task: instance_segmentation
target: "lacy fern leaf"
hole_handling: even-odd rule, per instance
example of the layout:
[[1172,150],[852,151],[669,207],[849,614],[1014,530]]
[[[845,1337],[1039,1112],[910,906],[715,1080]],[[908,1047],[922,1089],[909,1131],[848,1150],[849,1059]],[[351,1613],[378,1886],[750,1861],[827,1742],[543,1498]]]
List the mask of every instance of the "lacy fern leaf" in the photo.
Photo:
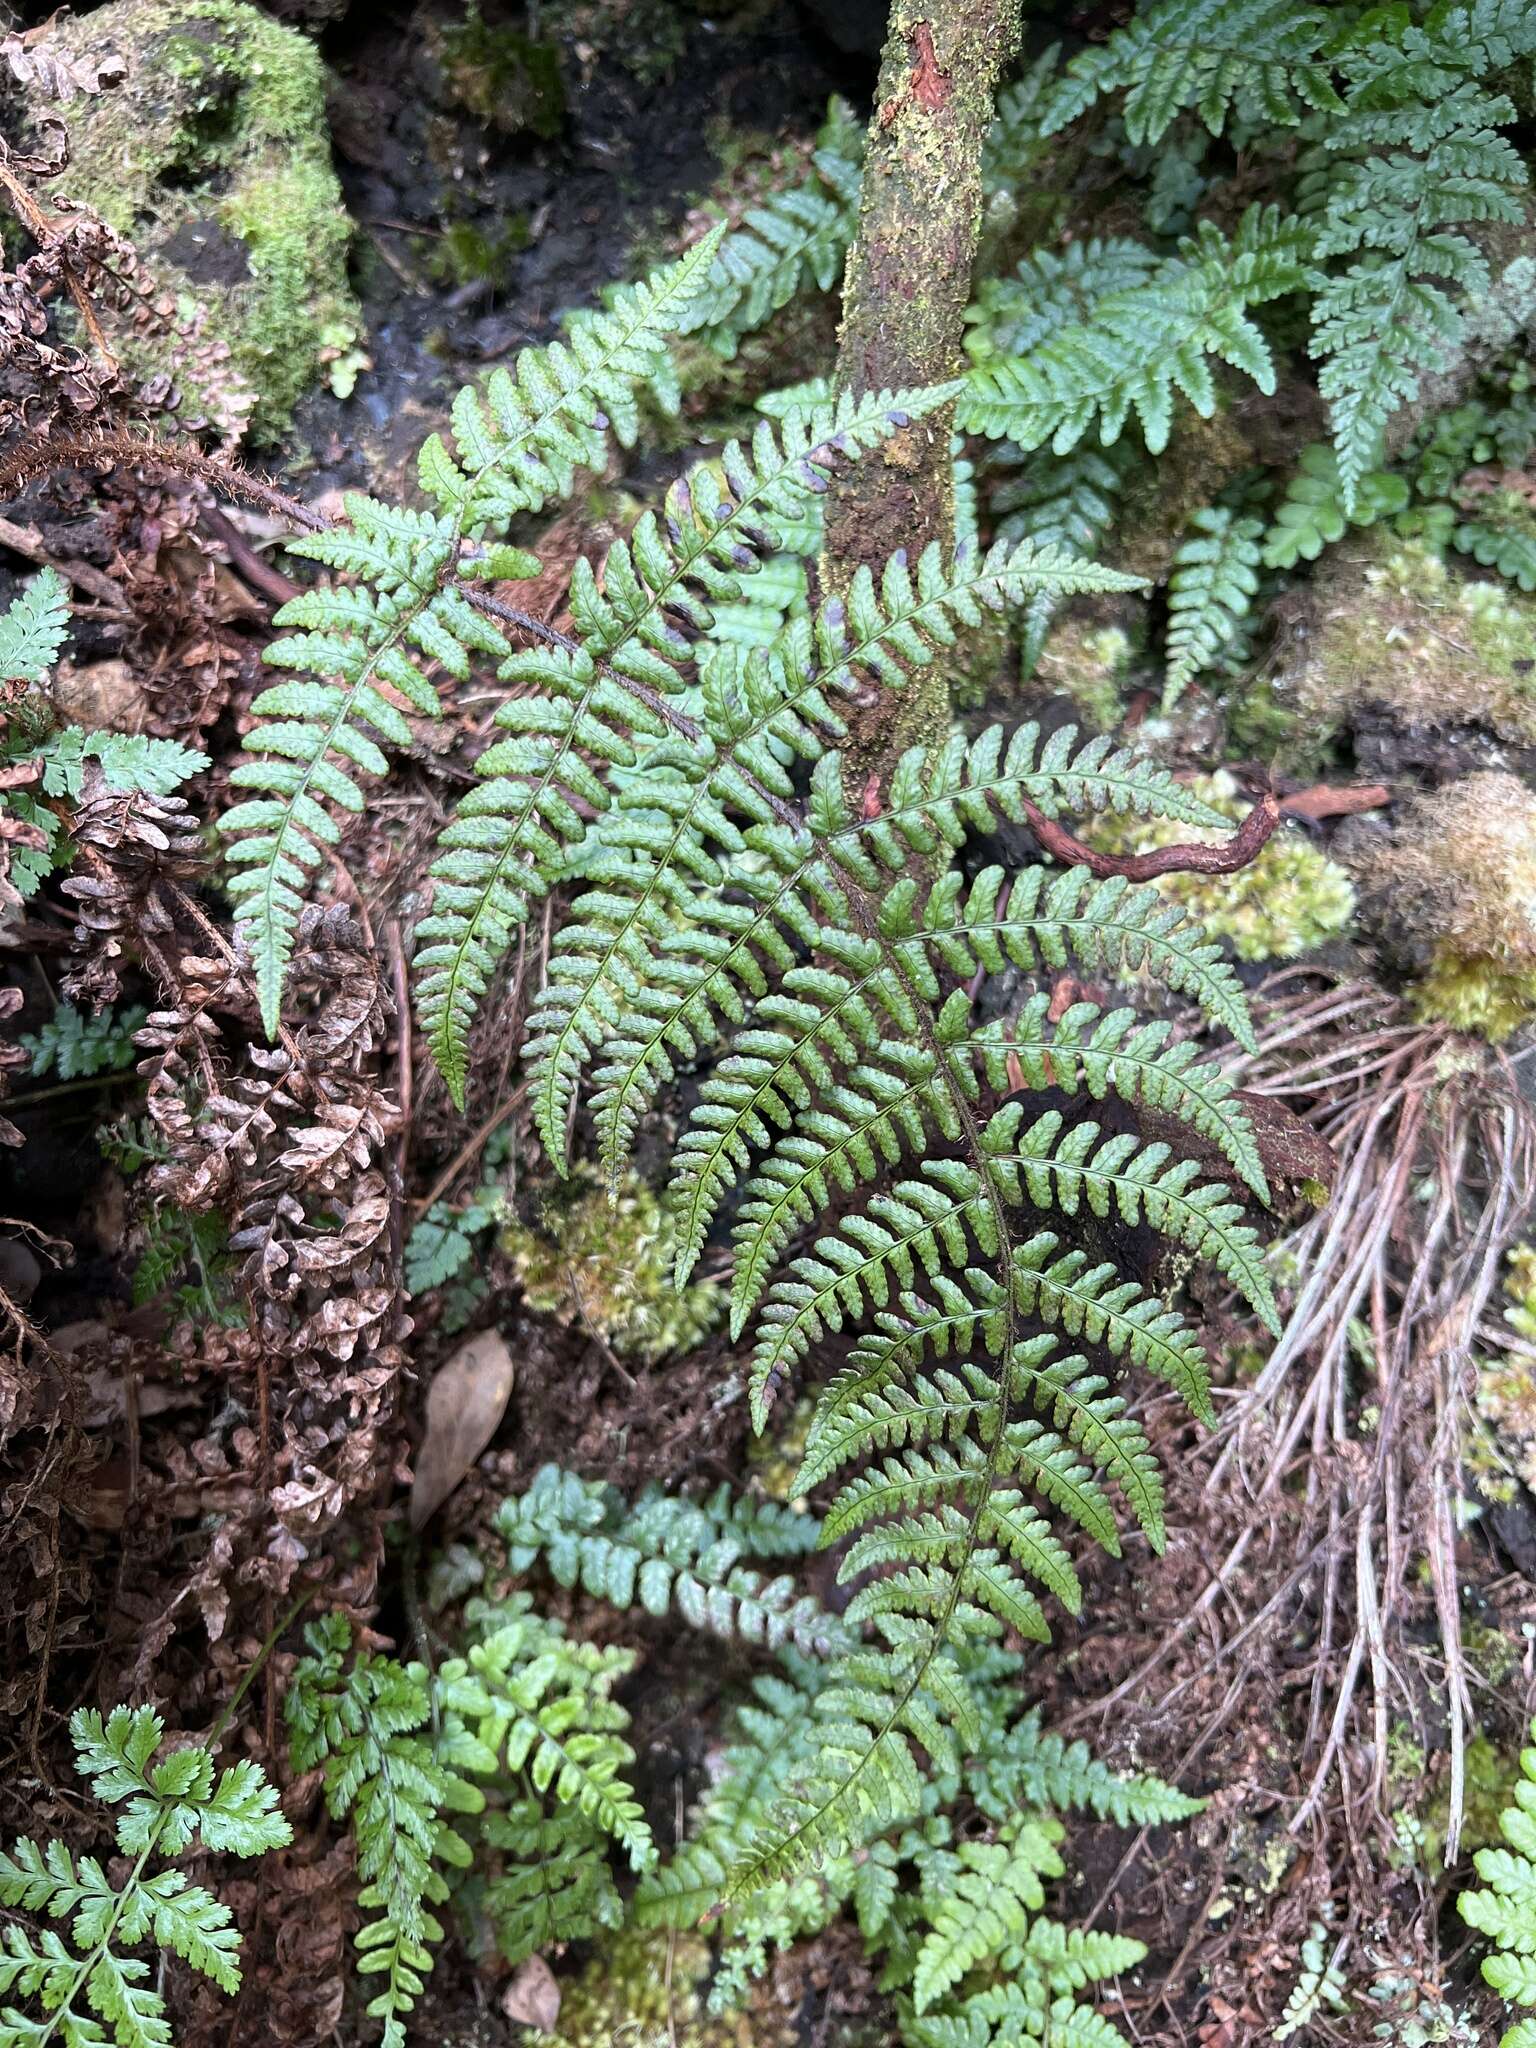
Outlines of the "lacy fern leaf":
[[70,612],[66,585],[56,570],[44,567],[0,616],[0,680],[36,684],[44,680],[68,634]]
[[0,1855],[0,1905],[70,1923],[68,1941],[50,1928],[34,1932],[15,1920],[6,1927],[0,1953],[0,1992],[38,2001],[44,2017],[35,2018],[14,2005],[0,2010],[0,2042],[7,2048],[39,2048],[57,2033],[68,2043],[97,2044],[111,2036],[119,2048],[170,2048],[172,2036],[162,1992],[149,1984],[149,1964],[127,1951],[149,1942],[179,1957],[231,1995],[240,1990],[240,1938],[228,1906],[178,1869],[151,1870],[156,1859],[175,1857],[195,1844],[210,1852],[252,1858],[291,1840],[290,1825],[277,1810],[277,1794],[257,1765],[246,1759],[217,1775],[205,1746],[163,1751],[164,1726],[152,1709],[118,1707],[107,1717],[82,1708],[70,1720],[78,1770],[102,1802],[119,1808],[115,1845],[132,1866],[124,1882],[115,1885],[95,1857],[74,1858],[62,1843],[21,1840]]
[[1230,242],[1208,221],[1144,279],[1104,291],[1084,320],[1057,328],[1026,352],[976,363],[957,413],[962,426],[993,439],[1007,438],[1026,450],[1048,444],[1058,456],[1072,449],[1096,423],[1101,444],[1117,442],[1133,411],[1150,453],[1160,453],[1168,443],[1175,391],[1185,396],[1203,418],[1216,410],[1216,387],[1208,359],[1213,356],[1240,370],[1266,393],[1275,389],[1275,371],[1269,344],[1248,309],[1299,289],[1305,281],[1310,236],[1303,225],[1257,205],[1246,214]]
[[1317,173],[1320,215],[1312,256],[1319,267],[1336,258],[1351,259],[1344,269],[1320,269],[1314,280],[1312,353],[1323,362],[1318,387],[1330,403],[1345,509],[1354,512],[1362,482],[1379,457],[1384,427],[1395,409],[1418,396],[1424,374],[1443,369],[1457,349],[1465,324],[1459,302],[1478,297],[1490,283],[1486,256],[1465,229],[1471,224],[1518,222],[1527,172],[1512,144],[1498,131],[1514,119],[1513,103],[1479,83],[1493,71],[1536,49],[1536,18],[1513,0],[1476,0],[1351,51],[1343,60],[1350,75],[1343,112],[1323,138],[1335,165]]
[[1334,30],[1322,9],[1291,6],[1287,0],[1153,0],[1100,44],[1072,59],[1040,115],[1044,134],[1055,134],[1109,92],[1123,92],[1122,112],[1128,139],[1136,146],[1159,143],[1180,113],[1193,109],[1212,134],[1221,134],[1232,115],[1246,125],[1297,126],[1305,109],[1337,111],[1340,105],[1324,52]]
[[[1499,1826],[1505,1845],[1480,1849],[1473,1860],[1483,1887],[1462,1892],[1456,1902],[1462,1918],[1492,1943],[1494,1952],[1482,1960],[1483,1979],[1501,1996],[1519,2005],[1536,2006],[1536,1747],[1526,1747],[1520,1755],[1521,1775],[1514,1787],[1514,1803],[1500,1814]],[[1520,2022],[1504,2035],[1502,2048],[1511,2048],[1530,2031],[1532,2022]],[[1530,1732],[1536,1744],[1535,1724]]]

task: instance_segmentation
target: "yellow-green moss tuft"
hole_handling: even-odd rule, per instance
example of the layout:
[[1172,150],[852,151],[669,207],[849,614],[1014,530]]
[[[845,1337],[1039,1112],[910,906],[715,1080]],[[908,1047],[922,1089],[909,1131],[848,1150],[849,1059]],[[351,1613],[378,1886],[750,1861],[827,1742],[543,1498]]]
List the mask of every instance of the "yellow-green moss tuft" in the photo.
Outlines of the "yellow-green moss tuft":
[[[1202,921],[1213,936],[1227,940],[1242,960],[1288,959],[1315,949],[1348,930],[1355,910],[1355,890],[1346,870],[1310,843],[1298,828],[1282,824],[1252,864],[1231,875],[1176,874],[1159,879],[1158,890]],[[1116,816],[1095,821],[1084,837],[1106,853],[1134,853],[1193,840],[1219,841],[1224,835],[1158,819]],[[1237,823],[1249,808],[1230,775],[1223,771],[1193,780],[1190,788]]]
[[578,1978],[562,1987],[561,2011],[553,2033],[546,2037],[548,2048],[767,2048],[768,2037],[744,2013],[712,2018],[704,2012],[703,1993],[709,1970],[709,1949],[698,1937],[683,1935],[674,1942],[668,1971],[668,1935],[626,1932],[601,1948]]
[[1512,774],[1476,774],[1413,801],[1390,845],[1362,863],[1362,878],[1379,893],[1388,927],[1400,927],[1423,962],[1413,982],[1412,997],[1419,1016],[1499,1043],[1536,1016],[1536,797]]
[[514,1224],[500,1241],[511,1261],[530,1307],[596,1335],[619,1355],[649,1364],[698,1342],[718,1321],[724,1297],[719,1282],[701,1281],[679,1290],[673,1277],[678,1238],[672,1220],[654,1192],[632,1173],[621,1176],[613,1200],[605,1187],[578,1180],[564,1186],[548,1201],[538,1229]]

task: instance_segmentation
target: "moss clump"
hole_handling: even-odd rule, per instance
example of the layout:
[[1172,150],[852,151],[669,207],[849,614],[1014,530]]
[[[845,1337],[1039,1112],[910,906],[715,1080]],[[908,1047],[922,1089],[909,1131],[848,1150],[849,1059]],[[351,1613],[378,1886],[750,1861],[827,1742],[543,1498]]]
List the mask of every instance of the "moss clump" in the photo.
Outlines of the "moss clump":
[[[1491,1470],[1477,1472],[1481,1490],[1489,1499],[1508,1499],[1511,1489],[1503,1475],[1512,1470],[1525,1485],[1536,1492],[1536,1364],[1513,1350],[1497,1359],[1479,1359],[1476,1399],[1479,1414],[1492,1433],[1495,1445],[1486,1461]],[[1525,1342],[1536,1343],[1536,1246],[1534,1242],[1511,1251],[1504,1289],[1508,1304],[1504,1319]]]
[[505,282],[513,258],[528,246],[529,226],[526,214],[514,214],[502,222],[494,233],[487,233],[469,222],[459,221],[448,227],[433,249],[430,268],[437,281],[445,285],[498,284]]
[[462,23],[437,29],[434,39],[447,90],[458,105],[489,127],[508,135],[526,131],[546,139],[558,138],[564,123],[566,99],[557,48],[551,43],[536,40],[510,26],[486,24],[476,6],[469,6]]
[[1417,968],[1411,992],[1419,1016],[1499,1043],[1536,1016],[1536,797],[1510,774],[1472,775],[1412,803],[1392,844],[1363,864],[1363,877],[1379,894],[1379,915],[1389,935],[1398,935]]
[[1501,582],[1456,577],[1429,547],[1375,537],[1349,556],[1323,585],[1322,614],[1313,657],[1298,682],[1299,708],[1317,722],[1336,728],[1366,703],[1383,704],[1405,724],[1439,726],[1476,722],[1516,744],[1536,744],[1536,600],[1524,598]]
[[[1250,865],[1231,875],[1176,874],[1161,878],[1156,886],[1169,899],[1187,908],[1214,936],[1226,939],[1242,960],[1288,959],[1315,949],[1348,930],[1355,908],[1355,892],[1347,871],[1310,843],[1295,827],[1282,825]],[[1097,821],[1084,836],[1104,852],[1133,853],[1196,840],[1219,841],[1224,835],[1165,820],[1115,816]],[[1236,824],[1249,809],[1232,777],[1224,771],[1194,779],[1190,787]]]
[[1039,684],[1070,697],[1088,728],[1097,732],[1109,732],[1119,723],[1123,707],[1123,697],[1138,651],[1130,633],[1122,625],[1080,616],[1068,616],[1053,628],[1035,671]]
[[296,401],[324,372],[343,390],[360,365],[361,318],[345,276],[350,227],[330,157],[322,65],[311,41],[239,0],[110,0],[110,4],[56,32],[71,56],[112,47],[127,59],[127,76],[116,90],[75,102],[70,111],[72,162],[63,188],[137,241],[158,281],[210,308],[210,323],[228,344],[233,365],[257,394],[250,430],[257,439],[275,440],[288,425]]
[[679,1290],[675,1282],[676,1230],[656,1194],[632,1173],[621,1176],[613,1200],[606,1188],[577,1182],[550,1200],[538,1229],[516,1224],[504,1233],[500,1244],[511,1260],[529,1306],[592,1333],[621,1355],[649,1364],[701,1340],[717,1322],[723,1299],[719,1283],[705,1280]]
[[744,2013],[715,2017],[705,2014],[702,1992],[709,1972],[709,1949],[703,1941],[687,1935],[675,1939],[668,1971],[668,1936],[630,1931],[602,1947],[579,1977],[562,1987],[561,2010],[548,2048],[768,2048],[778,2031],[767,2034]]

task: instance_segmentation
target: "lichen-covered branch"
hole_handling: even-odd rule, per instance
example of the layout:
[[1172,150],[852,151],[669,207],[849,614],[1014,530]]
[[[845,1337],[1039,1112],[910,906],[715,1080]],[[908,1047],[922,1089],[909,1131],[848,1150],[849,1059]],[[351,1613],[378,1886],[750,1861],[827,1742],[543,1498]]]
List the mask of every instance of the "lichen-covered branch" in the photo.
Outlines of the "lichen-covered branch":
[[[897,0],[892,9],[865,163],[858,234],[848,262],[837,375],[841,389],[900,389],[941,382],[956,373],[981,217],[981,151],[1001,73],[1017,46],[1020,0]],[[947,408],[911,425],[835,486],[829,506],[822,574],[830,590],[844,588],[862,564],[877,569],[899,548],[915,557],[929,541],[953,542],[950,416]],[[858,752],[876,768],[899,746],[933,735],[947,715],[947,678],[940,663],[893,705],[888,700],[856,730]]]

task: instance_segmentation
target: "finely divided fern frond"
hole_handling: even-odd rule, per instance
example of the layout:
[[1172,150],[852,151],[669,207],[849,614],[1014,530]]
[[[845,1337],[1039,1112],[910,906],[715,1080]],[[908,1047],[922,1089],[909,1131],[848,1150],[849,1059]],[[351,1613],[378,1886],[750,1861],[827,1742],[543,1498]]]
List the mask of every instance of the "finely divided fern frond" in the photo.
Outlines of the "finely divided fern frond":
[[265,1026],[274,1033],[305,882],[340,831],[331,810],[360,811],[364,800],[354,770],[377,776],[387,767],[379,743],[409,744],[406,708],[434,718],[441,704],[420,658],[462,678],[475,658],[504,658],[508,643],[448,580],[457,573],[495,577],[529,572],[528,558],[499,546],[512,519],[569,492],[577,469],[602,467],[610,434],[628,446],[638,434],[640,392],[677,404],[666,347],[700,294],[721,235],[718,229],[669,269],[614,294],[604,310],[572,317],[565,340],[520,355],[514,376],[498,369],[482,394],[465,389],[454,404],[452,445],[434,434],[420,451],[419,482],[433,509],[411,513],[354,495],[346,500],[346,526],[295,540],[294,549],[355,580],[350,588],[323,585],[284,606],[278,623],[306,629],[270,645],[263,658],[306,679],[280,683],[256,698],[247,759],[231,777],[237,787],[259,792],[220,821],[236,871],[230,885],[255,963]]
[[1350,258],[1345,269],[1319,269],[1314,278],[1312,353],[1322,361],[1318,387],[1329,401],[1346,511],[1354,512],[1363,478],[1379,458],[1384,427],[1394,410],[1417,397],[1424,374],[1446,368],[1465,330],[1460,302],[1487,290],[1488,260],[1464,229],[1471,224],[1519,222],[1527,169],[1501,130],[1515,118],[1509,99],[1486,91],[1480,80],[1536,49],[1536,16],[1516,0],[1475,0],[1472,6],[1437,10],[1428,22],[1348,51],[1341,60],[1349,78],[1343,111],[1323,136],[1334,165],[1317,175],[1315,264]]
[[1163,697],[1163,711],[1172,710],[1193,678],[1218,664],[1240,639],[1243,621],[1258,590],[1263,523],[1255,518],[1241,518],[1225,507],[1198,510],[1191,518],[1192,533],[1176,551],[1168,585],[1167,661]]
[[1045,105],[1041,119],[1045,135],[1055,134],[1107,93],[1123,91],[1122,112],[1128,139],[1135,145],[1158,143],[1180,113],[1193,109],[1211,132],[1219,135],[1233,113],[1245,125],[1297,126],[1306,108],[1336,112],[1340,105],[1324,53],[1334,31],[1325,12],[1279,0],[1153,0],[1100,44],[1073,58]]
[[957,416],[962,427],[995,439],[1007,438],[1026,450],[1048,444],[1058,456],[1073,448],[1096,423],[1101,444],[1113,444],[1134,411],[1151,454],[1166,448],[1177,391],[1205,418],[1217,408],[1216,386],[1208,359],[1213,356],[1244,372],[1263,392],[1276,388],[1270,346],[1247,309],[1299,289],[1306,280],[1311,232],[1277,208],[1254,207],[1243,217],[1231,242],[1208,220],[1141,281],[1114,286],[1096,297],[1088,314],[1076,324],[1059,326],[1024,353],[984,358],[971,370]]
[[[712,625],[711,605],[740,596],[743,577],[780,546],[783,524],[823,490],[836,465],[873,447],[934,402],[930,394],[884,394],[856,399],[847,397],[756,430],[750,452],[731,443],[717,461],[701,464],[669,490],[661,519],[647,513],[630,538],[609,551],[600,584],[583,562],[576,570],[570,601],[580,646],[523,650],[503,663],[501,680],[538,694],[510,695],[496,722],[505,734],[477,763],[483,783],[461,802],[432,869],[436,890],[432,914],[418,929],[418,1004],[429,1043],[456,1100],[463,1100],[470,1023],[496,965],[530,910],[562,874],[588,823],[576,806],[601,813],[613,799],[592,761],[640,773],[643,742],[667,742],[670,730],[655,700],[681,695],[697,641]],[[801,710],[815,717],[826,711],[815,684],[807,682]],[[773,720],[788,726],[793,706],[775,706]]]
[[41,682],[57,656],[68,633],[70,612],[67,589],[61,576],[52,567],[44,567],[0,616],[0,680],[35,684]]
[[38,2048],[55,2036],[87,2048],[112,2038],[119,2048],[170,2048],[172,2036],[164,1998],[143,1958],[126,1952],[147,1942],[178,1956],[231,1995],[240,1990],[240,1938],[227,1905],[179,1869],[150,1870],[154,1860],[177,1856],[196,1844],[210,1852],[252,1857],[289,1842],[292,1830],[277,1808],[277,1792],[248,1758],[217,1775],[208,1748],[193,1746],[162,1752],[163,1725],[153,1709],[117,1707],[108,1717],[81,1708],[70,1721],[78,1769],[99,1799],[121,1809],[116,1828],[117,1850],[133,1867],[119,1885],[93,1856],[74,1858],[62,1843],[21,1840],[0,1855],[0,1905],[70,1923],[68,1940],[47,1927],[35,1932],[14,1919],[6,1926],[0,1952],[0,1992],[39,2002],[43,2018],[9,2005],[0,2011],[0,2042],[7,2048]]

